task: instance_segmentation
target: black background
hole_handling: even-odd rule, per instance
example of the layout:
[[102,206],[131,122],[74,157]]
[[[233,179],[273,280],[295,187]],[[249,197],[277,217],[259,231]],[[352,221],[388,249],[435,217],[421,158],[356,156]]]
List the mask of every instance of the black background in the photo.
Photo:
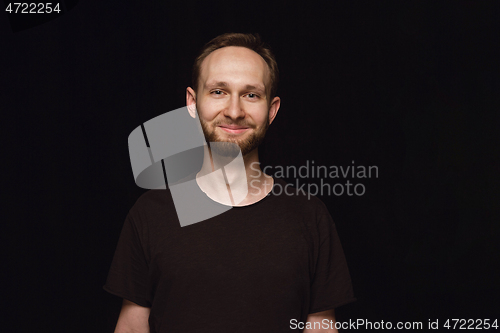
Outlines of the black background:
[[499,153],[495,136],[499,123],[499,3],[494,1],[456,1],[353,1],[324,3],[279,1],[263,3],[152,1],[82,1],[55,20],[14,32],[4,11],[0,16],[1,46],[2,182],[2,332],[113,332],[122,300],[102,290],[125,216],[138,197],[145,191],[134,184],[126,140],[131,131],[149,119],[185,105],[185,88],[190,85],[191,65],[199,49],[213,37],[226,32],[257,32],[276,53],[281,79],[278,93],[283,103],[260,151],[262,165],[300,166],[314,160],[315,165],[378,165],[378,178],[352,180],[366,185],[364,196],[321,196],[335,220],[349,266],[357,301],[337,309],[337,320],[423,321],[452,318],[476,319],[499,318]]

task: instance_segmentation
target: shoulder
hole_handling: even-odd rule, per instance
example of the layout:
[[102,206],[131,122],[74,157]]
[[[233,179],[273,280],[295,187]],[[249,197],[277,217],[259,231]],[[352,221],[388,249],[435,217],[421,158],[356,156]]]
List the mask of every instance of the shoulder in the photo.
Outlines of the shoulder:
[[273,187],[273,195],[277,197],[279,202],[287,207],[294,212],[301,215],[305,215],[309,217],[313,217],[317,220],[323,219],[330,216],[328,209],[321,199],[314,195],[310,194],[307,190],[307,186],[299,187],[295,187],[294,184],[288,183],[284,180],[279,178],[275,178],[275,184]]
[[129,211],[128,218],[130,219],[138,226],[152,223],[154,221],[176,218],[175,208],[170,191],[167,189],[155,189],[153,190],[149,190],[141,194]]
[[312,243],[317,252],[319,247],[327,239],[335,236],[336,232],[335,225],[327,207],[320,198],[307,192],[307,185],[301,188],[295,187],[281,179],[275,179],[275,184],[279,188],[273,188],[275,199],[275,203],[274,207],[277,207],[280,215],[284,216],[290,221],[295,221],[299,225],[302,232]]
[[170,190],[166,189],[153,189],[145,192],[139,196],[133,207],[142,208],[154,205],[163,204],[169,202],[172,198]]
[[164,208],[167,207],[174,207],[171,191],[167,188],[168,189],[151,189],[146,191],[139,196],[133,205],[131,209],[140,210],[147,210],[156,209],[160,207]]

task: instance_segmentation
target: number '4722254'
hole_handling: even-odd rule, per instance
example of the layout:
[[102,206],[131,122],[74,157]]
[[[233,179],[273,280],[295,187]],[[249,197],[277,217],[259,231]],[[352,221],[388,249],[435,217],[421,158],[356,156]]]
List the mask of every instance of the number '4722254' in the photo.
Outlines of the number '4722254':
[[497,319],[494,319],[491,323],[490,319],[447,319],[443,326],[448,329],[489,329],[491,328],[498,329]]
[[61,12],[59,3],[15,3],[9,2],[5,10],[11,14],[16,13],[32,14],[41,13],[46,13],[48,14],[54,12],[59,13]]

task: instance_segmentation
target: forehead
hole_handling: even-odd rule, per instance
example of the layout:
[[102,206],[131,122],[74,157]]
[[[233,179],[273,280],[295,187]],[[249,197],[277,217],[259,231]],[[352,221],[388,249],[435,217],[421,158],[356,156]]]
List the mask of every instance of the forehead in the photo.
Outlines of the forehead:
[[269,69],[264,59],[257,53],[245,47],[239,47],[231,46],[218,49],[208,55],[201,64],[200,79],[202,86],[213,81],[219,81],[230,82],[236,84],[263,84],[267,89],[270,78]]

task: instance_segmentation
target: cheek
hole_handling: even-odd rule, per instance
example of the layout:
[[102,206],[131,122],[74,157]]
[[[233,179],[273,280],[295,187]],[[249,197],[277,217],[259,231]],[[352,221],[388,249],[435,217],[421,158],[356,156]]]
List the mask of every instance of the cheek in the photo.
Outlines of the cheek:
[[210,122],[214,120],[218,114],[219,112],[220,106],[219,106],[215,103],[204,101],[200,101],[197,105],[197,109],[200,117],[202,119],[206,122]]
[[253,120],[257,125],[262,126],[267,121],[268,117],[268,113],[267,109],[265,109],[259,108],[258,110],[254,110],[254,112],[252,112],[252,116]]

